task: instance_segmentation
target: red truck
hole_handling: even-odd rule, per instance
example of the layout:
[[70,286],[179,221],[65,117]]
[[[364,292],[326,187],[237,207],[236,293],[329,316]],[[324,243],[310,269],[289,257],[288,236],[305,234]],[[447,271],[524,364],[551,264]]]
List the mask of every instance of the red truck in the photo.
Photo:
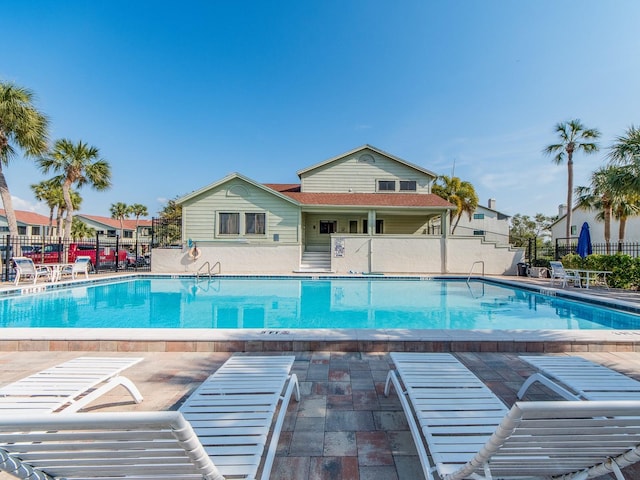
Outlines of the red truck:
[[[66,259],[64,257],[64,245],[60,244],[46,244],[43,248],[36,252],[24,253],[24,256],[32,258],[35,263],[57,263],[66,262],[73,263],[78,256],[87,256],[91,258],[90,271],[96,264],[96,245],[86,244],[70,243],[68,250],[68,255]],[[114,265],[116,261],[116,252],[115,248],[109,246],[99,247],[99,265]],[[124,268],[127,264],[127,251],[123,249],[118,251],[118,264]]]

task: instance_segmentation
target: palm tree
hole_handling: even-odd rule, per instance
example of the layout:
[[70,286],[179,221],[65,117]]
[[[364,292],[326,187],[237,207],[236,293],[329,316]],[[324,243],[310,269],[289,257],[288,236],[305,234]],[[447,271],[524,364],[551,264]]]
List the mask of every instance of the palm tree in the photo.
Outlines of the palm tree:
[[34,96],[30,90],[5,82],[0,82],[0,197],[4,206],[9,229],[9,235],[13,237],[18,236],[18,229],[10,192],[2,168],[8,166],[9,162],[17,153],[15,147],[19,147],[26,157],[36,157],[46,152],[48,139],[48,120],[46,116],[38,111],[32,104]]
[[[457,177],[450,177],[443,175],[438,177],[432,188],[432,192],[448,201],[457,207],[455,211],[451,211],[450,215],[450,219],[453,225],[451,231],[452,235],[456,228],[463,213],[467,213],[470,220],[474,211],[476,210],[479,202],[478,197],[472,184]],[[455,225],[453,223],[455,217]]]
[[111,217],[112,218],[120,221],[120,234],[121,238],[124,237],[123,230],[123,225],[124,219],[128,218],[130,214],[130,207],[126,204],[122,202],[118,202],[111,205],[110,209]]
[[95,229],[89,226],[78,218],[76,216],[73,220],[71,235],[75,242],[80,239],[86,239],[94,237],[96,233]]
[[[37,200],[46,203],[49,209],[49,235],[51,235],[54,212],[58,204],[57,192],[52,187],[48,181],[42,181],[37,184],[33,184],[30,186]],[[61,187],[60,192],[61,194]]]
[[66,240],[70,239],[74,208],[71,197],[71,187],[75,185],[78,189],[87,184],[100,191],[110,187],[111,173],[109,163],[100,157],[98,149],[80,141],[75,144],[70,139],[60,139],[55,142],[52,152],[38,160],[41,168],[45,174],[52,170],[61,174],[57,177],[61,180],[66,209],[64,236]]
[[617,137],[615,143],[610,147],[608,156],[611,162],[611,163],[623,165],[633,165],[640,162],[640,130],[632,125],[627,130],[625,135]]
[[146,206],[141,204],[136,203],[129,207],[131,214],[135,216],[136,221],[135,222],[136,239],[138,235],[138,231],[139,217],[148,215],[148,210]]
[[618,244],[617,250],[619,254],[622,252],[622,245],[624,241],[627,217],[639,215],[640,213],[640,196],[637,194],[627,194],[629,195],[624,195],[614,204],[613,213],[614,217],[619,221]]
[[613,212],[614,197],[617,195],[617,183],[620,173],[620,169],[615,169],[611,167],[604,167],[597,170],[592,173],[590,186],[580,186],[576,187],[575,192],[578,197],[578,205],[583,209],[599,211],[596,219],[604,221],[604,237],[608,255],[610,251],[611,227],[611,220]]
[[542,151],[548,155],[555,155],[553,159],[556,164],[560,164],[564,161],[566,153],[568,174],[567,181],[567,197],[566,234],[567,242],[570,237],[573,205],[573,156],[575,152],[580,151],[589,154],[597,152],[599,148],[597,144],[591,141],[596,139],[600,136],[600,132],[596,129],[588,129],[577,119],[566,122],[558,123],[555,127],[555,131],[559,137],[559,143],[549,145]]

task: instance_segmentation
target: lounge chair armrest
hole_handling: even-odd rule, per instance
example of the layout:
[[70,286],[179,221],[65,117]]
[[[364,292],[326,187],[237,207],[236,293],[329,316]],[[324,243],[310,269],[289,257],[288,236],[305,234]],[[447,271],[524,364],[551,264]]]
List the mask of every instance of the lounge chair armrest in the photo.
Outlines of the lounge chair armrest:
[[544,385],[567,400],[581,400],[581,398],[577,396],[542,374],[536,373],[527,378],[517,394],[517,398],[522,399],[528,389],[533,383],[538,382]]

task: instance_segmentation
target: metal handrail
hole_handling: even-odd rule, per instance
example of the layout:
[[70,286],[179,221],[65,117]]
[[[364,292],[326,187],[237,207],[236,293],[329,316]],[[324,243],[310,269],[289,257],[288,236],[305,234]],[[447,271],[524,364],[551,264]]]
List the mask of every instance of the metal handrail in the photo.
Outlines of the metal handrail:
[[212,273],[212,269],[216,267],[217,266],[218,267],[218,271],[213,273],[214,274],[220,274],[221,272],[221,265],[219,261],[215,263],[212,268],[209,261],[205,261],[199,268],[196,273],[196,279],[199,279],[200,275],[200,273],[203,269],[203,267],[207,267],[206,271],[209,278],[210,279],[211,279]]
[[476,261],[473,263],[466,281],[469,282],[475,265],[479,263],[482,264],[482,275],[484,278],[485,272],[485,262],[482,260],[478,261]]

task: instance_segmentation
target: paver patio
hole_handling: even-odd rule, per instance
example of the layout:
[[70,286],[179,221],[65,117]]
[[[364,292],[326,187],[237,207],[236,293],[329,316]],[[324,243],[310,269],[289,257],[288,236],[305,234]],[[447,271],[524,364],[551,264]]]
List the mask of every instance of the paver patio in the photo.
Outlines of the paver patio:
[[[295,372],[299,377],[302,396],[300,404],[292,400],[285,422],[271,478],[281,480],[419,480],[423,478],[420,465],[406,422],[395,391],[388,398],[383,395],[384,382],[392,361],[386,353],[338,352],[296,352]],[[87,407],[92,411],[117,411],[177,409],[184,398],[215,369],[229,357],[231,353],[143,352],[145,360],[124,372],[138,387],[146,399],[137,406],[123,389],[118,388]],[[514,353],[455,353],[457,357],[477,374],[499,396],[508,404],[512,403],[520,386],[534,370]],[[0,386],[76,356],[96,354],[91,352],[0,352]],[[640,380],[640,352],[585,353],[580,355]],[[527,400],[557,399],[553,393],[538,385],[530,390]],[[629,479],[640,478],[640,467],[636,466],[624,470]],[[12,478],[6,474],[0,474],[0,479]],[[131,356],[140,356],[140,352],[132,352]]]

